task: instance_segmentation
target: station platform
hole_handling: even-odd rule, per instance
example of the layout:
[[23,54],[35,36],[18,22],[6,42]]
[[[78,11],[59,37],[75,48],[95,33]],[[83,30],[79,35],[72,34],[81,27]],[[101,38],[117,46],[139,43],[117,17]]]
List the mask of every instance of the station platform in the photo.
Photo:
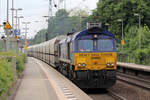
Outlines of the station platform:
[[129,63],[117,62],[117,66],[123,67],[131,69],[135,69],[141,71],[143,71],[150,72],[150,66],[142,65],[135,64],[133,63]]
[[24,69],[23,77],[21,83],[18,88],[18,89],[14,98],[14,100],[92,100],[90,97],[77,87],[69,80],[67,79],[62,75],[54,69],[45,63],[41,61],[34,58],[28,57],[28,59],[25,70]]

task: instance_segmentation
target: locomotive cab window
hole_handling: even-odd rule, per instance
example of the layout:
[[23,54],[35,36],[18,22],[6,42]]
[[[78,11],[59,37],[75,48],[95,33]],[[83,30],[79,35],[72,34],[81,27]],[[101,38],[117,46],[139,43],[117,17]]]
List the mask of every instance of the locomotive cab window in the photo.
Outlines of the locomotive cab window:
[[81,52],[88,52],[93,51],[93,40],[78,40],[78,51]]
[[114,47],[114,44],[112,39],[99,39],[98,42],[98,51],[113,51]]

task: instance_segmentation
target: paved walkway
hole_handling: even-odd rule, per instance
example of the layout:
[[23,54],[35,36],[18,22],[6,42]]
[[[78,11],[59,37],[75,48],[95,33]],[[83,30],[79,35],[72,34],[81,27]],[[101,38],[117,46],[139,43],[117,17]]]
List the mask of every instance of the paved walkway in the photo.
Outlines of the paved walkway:
[[58,100],[57,96],[54,90],[51,85],[51,84],[48,80],[48,79],[44,73],[41,69],[39,65],[39,64],[36,63],[32,58],[28,58],[28,62],[25,69],[23,78],[20,87],[19,85],[19,90],[17,92],[15,98],[15,100]]
[[30,58],[29,56],[28,61],[24,72],[24,76],[19,87],[15,97],[14,100],[92,100],[91,98],[75,85],[69,80],[66,78],[61,74],[51,67],[45,63],[41,61],[34,58]]

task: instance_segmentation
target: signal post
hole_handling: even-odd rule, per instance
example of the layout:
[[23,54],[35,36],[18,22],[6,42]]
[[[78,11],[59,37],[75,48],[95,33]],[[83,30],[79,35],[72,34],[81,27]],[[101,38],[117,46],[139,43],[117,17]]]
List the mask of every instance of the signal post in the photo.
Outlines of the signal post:
[[5,46],[5,50],[8,51],[10,50],[10,44],[9,46],[10,42],[9,44],[10,40],[10,37],[9,36],[11,33],[12,26],[10,25],[8,21],[5,23],[4,24],[4,29],[7,36],[8,37],[4,39]]

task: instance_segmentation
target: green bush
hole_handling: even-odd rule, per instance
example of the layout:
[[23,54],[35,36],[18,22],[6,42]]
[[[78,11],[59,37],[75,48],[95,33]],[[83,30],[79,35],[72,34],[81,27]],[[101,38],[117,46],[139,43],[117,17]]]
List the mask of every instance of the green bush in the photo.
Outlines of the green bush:
[[0,56],[16,56],[17,54],[11,51],[7,52],[0,52]]
[[[149,60],[150,56],[150,37],[149,32],[150,34],[150,28],[149,30],[148,26],[145,25],[145,26],[140,29],[136,26],[134,26],[130,27],[130,28],[126,34],[125,32],[125,45],[122,51],[121,49],[121,45],[119,45],[118,52],[119,52],[118,57],[118,61],[124,62],[135,63],[139,64],[150,65],[150,58]],[[141,47],[139,50],[139,35],[141,32]]]
[[6,91],[10,86],[11,83],[14,82],[15,78],[14,76],[12,64],[11,62],[7,62],[7,60],[5,59],[1,59],[0,62],[0,97],[5,91],[6,93]]
[[[13,69],[13,60],[10,58],[5,59],[7,58],[1,58],[0,61],[0,99],[2,95],[2,94],[6,92],[11,86],[15,81],[16,79],[15,80],[15,75]],[[12,52],[0,52],[0,56],[7,56],[11,57],[15,56],[16,58],[16,68],[17,74],[19,77],[24,69],[26,58],[25,54],[20,54],[22,53],[17,54]]]
[[26,58],[25,54],[22,54],[16,57],[16,69],[19,76],[21,73],[24,69]]
[[[14,56],[16,56],[16,69],[19,76],[20,74],[24,69],[24,65],[25,65],[26,58],[25,54],[20,53],[18,54],[15,53],[11,51],[7,52],[0,52],[0,56],[11,56],[9,57]],[[11,59],[8,59],[8,61],[11,61]]]

